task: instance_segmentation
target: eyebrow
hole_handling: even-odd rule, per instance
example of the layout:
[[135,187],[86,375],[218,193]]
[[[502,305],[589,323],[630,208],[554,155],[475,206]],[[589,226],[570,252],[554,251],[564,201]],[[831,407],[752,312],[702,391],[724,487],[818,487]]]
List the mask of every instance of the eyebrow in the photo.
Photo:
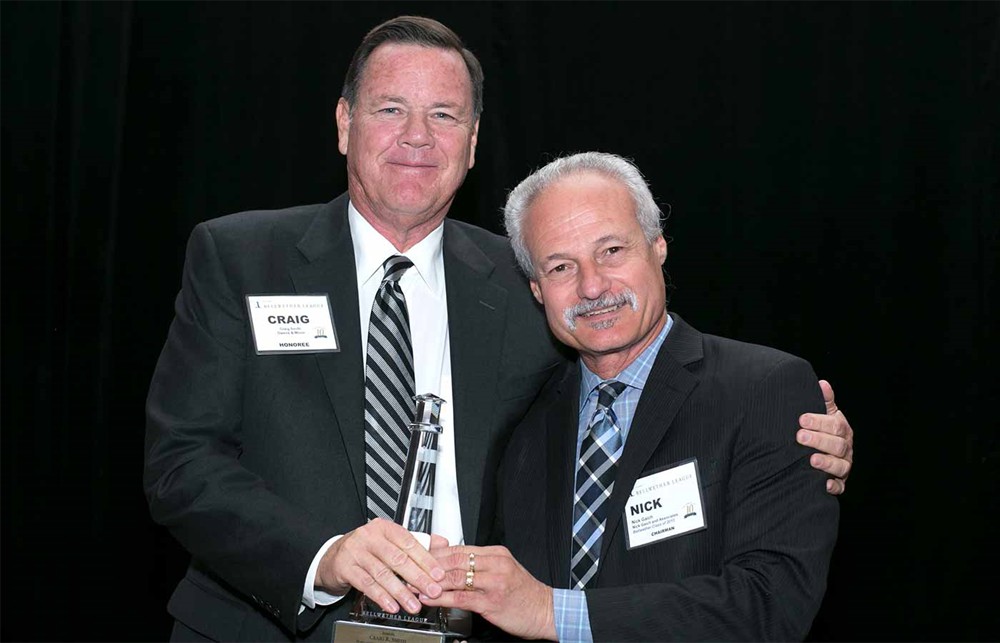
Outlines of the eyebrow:
[[553,253],[543,258],[542,261],[545,262],[554,260],[567,259],[569,258],[569,255],[562,253]]
[[[408,101],[402,97],[397,95],[380,95],[375,97],[375,102],[391,102],[403,104],[408,104]],[[431,105],[429,109],[438,109],[442,108],[455,109],[457,110],[462,108],[462,105],[450,102],[439,101]]]
[[615,241],[625,243],[629,242],[629,238],[618,235],[613,234],[609,234],[601,237],[594,242],[593,246],[598,246],[604,244],[608,242]]
[[[616,242],[625,244],[630,243],[630,239],[619,235],[609,234],[599,238],[593,242],[593,246],[597,247],[609,242]],[[571,257],[569,253],[557,252],[546,256],[541,261],[548,261],[566,259],[570,259]]]

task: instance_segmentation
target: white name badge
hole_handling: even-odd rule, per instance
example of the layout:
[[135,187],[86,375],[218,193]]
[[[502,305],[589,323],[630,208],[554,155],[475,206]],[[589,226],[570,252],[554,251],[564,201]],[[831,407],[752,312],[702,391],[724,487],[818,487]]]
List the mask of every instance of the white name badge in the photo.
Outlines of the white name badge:
[[624,519],[626,530],[627,546],[629,550],[704,529],[706,525],[696,458],[646,476],[636,481],[625,508]]
[[257,355],[295,353],[336,352],[340,350],[330,309],[329,299],[326,294],[306,295],[247,295],[246,299],[251,322],[256,351]]

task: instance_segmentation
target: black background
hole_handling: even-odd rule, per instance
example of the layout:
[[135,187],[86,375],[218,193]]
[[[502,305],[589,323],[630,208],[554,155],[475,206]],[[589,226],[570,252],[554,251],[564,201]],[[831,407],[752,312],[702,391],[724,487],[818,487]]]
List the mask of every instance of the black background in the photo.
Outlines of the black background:
[[172,314],[186,238],[195,222],[239,210],[328,201],[345,188],[344,162],[337,151],[333,112],[346,64],[365,31],[401,12],[437,17],[457,31],[482,61],[488,82],[477,160],[451,215],[497,231],[504,194],[527,172],[560,153],[596,149],[634,158],[667,211],[673,308],[701,330],[767,344],[804,356],[831,382],[857,433],[857,464],[842,502],[842,524],[826,599],[811,636],[818,640],[990,639],[998,637],[996,547],[1000,458],[996,414],[998,183],[998,47],[1000,3],[659,4],[655,3],[2,3],[3,441],[2,639],[121,640],[165,638],[170,628],[164,605],[187,557],[148,516],[141,488],[144,395]]

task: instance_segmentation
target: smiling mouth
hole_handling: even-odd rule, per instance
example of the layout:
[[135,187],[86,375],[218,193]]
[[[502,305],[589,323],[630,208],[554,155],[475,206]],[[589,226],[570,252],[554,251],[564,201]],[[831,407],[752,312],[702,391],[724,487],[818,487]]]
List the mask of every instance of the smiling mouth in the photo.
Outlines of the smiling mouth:
[[417,163],[401,161],[390,161],[389,164],[395,166],[404,168],[415,169],[432,169],[438,167],[434,164],[424,163]]
[[583,301],[567,308],[563,312],[563,318],[566,326],[571,332],[576,330],[578,320],[586,320],[590,327],[598,330],[610,327],[616,323],[617,317],[612,316],[627,305],[635,312],[638,308],[637,297],[630,289],[626,288],[616,295],[606,293],[597,300]]
[[585,313],[578,316],[585,318],[594,317],[602,315],[608,313],[616,312],[624,306],[624,302],[619,304]]

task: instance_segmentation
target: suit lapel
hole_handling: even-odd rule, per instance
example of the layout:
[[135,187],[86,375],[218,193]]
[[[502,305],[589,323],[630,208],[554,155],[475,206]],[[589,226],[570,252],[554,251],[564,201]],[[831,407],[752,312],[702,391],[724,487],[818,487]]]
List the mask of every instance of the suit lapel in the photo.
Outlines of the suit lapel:
[[545,419],[545,426],[539,429],[546,432],[546,471],[541,472],[540,482],[547,491],[548,545],[551,580],[556,588],[569,588],[573,512],[577,458],[576,451],[576,442],[579,419],[580,374],[578,362],[571,362],[564,366],[564,375],[561,382],[553,390],[554,401],[548,407]]
[[340,348],[338,353],[320,353],[315,356],[334,411],[345,451],[349,459],[356,485],[356,492],[362,511],[365,506],[365,457],[363,416],[364,384],[363,364],[360,346],[361,335],[359,318],[355,260],[347,213],[348,197],[344,194],[326,206],[322,214],[318,216],[296,246],[308,262],[291,270],[291,278],[298,293],[328,293]]
[[674,323],[655,361],[645,385],[629,431],[623,454],[619,461],[615,484],[609,503],[606,527],[601,546],[601,561],[606,560],[608,548],[621,526],[626,501],[636,481],[656,449],[663,441],[677,413],[699,381],[685,366],[702,360],[702,335],[672,312]]
[[500,360],[501,336],[506,315],[507,291],[489,280],[495,265],[457,224],[446,219],[443,239],[452,377],[452,400],[455,424],[456,469],[464,536],[468,543],[476,543],[483,479],[483,468],[491,438],[492,420],[496,402],[497,372]]

